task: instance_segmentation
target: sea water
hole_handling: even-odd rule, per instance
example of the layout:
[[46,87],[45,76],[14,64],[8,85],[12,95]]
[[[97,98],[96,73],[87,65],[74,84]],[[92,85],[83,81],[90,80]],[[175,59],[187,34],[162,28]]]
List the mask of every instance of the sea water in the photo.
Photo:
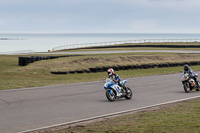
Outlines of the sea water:
[[30,50],[36,52],[47,52],[49,49],[50,51],[55,47],[66,45],[80,44],[87,43],[110,42],[113,41],[138,40],[141,39],[193,39],[200,39],[200,34],[179,34],[171,33],[173,34],[167,33],[117,33],[0,33],[0,53],[10,52],[10,53],[19,51]]

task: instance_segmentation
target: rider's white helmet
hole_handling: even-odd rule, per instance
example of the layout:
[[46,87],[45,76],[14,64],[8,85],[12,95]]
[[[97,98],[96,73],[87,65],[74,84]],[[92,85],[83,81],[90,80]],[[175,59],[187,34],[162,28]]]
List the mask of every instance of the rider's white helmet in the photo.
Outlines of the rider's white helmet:
[[110,77],[113,73],[114,75],[114,70],[111,68],[110,67],[107,71],[107,72]]

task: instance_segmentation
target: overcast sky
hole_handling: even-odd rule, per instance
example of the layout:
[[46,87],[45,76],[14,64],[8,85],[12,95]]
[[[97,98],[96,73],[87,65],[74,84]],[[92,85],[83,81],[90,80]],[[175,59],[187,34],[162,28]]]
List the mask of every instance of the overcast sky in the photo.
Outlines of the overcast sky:
[[200,0],[0,0],[0,32],[51,32],[78,33],[200,33]]

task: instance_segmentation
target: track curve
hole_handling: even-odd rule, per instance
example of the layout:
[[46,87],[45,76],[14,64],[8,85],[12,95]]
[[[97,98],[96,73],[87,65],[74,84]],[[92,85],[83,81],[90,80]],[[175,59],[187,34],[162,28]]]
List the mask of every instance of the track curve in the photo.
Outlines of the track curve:
[[[0,100],[1,98],[0,107],[0,131],[6,133],[12,133],[25,131],[57,124],[70,122],[94,117],[101,116],[118,112],[140,108],[147,106],[154,105],[191,97],[199,96],[200,92],[193,92],[188,94],[184,92],[182,85],[180,81],[181,73],[174,74],[151,76],[140,77],[132,78],[127,78],[127,86],[131,88],[133,92],[133,98],[130,100],[121,99],[114,102],[110,102],[106,99],[105,92],[103,87],[104,81],[89,82],[63,85],[40,87],[29,88],[9,90],[4,90],[0,91]],[[200,72],[196,73],[200,74]]]

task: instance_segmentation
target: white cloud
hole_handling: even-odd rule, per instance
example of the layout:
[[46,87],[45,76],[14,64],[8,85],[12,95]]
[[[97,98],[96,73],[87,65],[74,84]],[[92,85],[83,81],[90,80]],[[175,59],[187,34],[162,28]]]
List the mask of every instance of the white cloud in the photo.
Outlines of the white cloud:
[[[44,30],[48,29],[50,31],[56,30],[66,32],[102,32],[106,31],[107,32],[111,31],[118,32],[124,31],[125,32],[151,32],[162,29],[173,30],[178,27],[180,29],[190,29],[198,27],[200,20],[199,16],[200,8],[200,0],[123,0],[125,1],[119,0],[69,0],[24,0],[0,0],[0,29],[7,30],[14,30],[18,31],[23,30]],[[195,20],[195,25],[193,20]]]

